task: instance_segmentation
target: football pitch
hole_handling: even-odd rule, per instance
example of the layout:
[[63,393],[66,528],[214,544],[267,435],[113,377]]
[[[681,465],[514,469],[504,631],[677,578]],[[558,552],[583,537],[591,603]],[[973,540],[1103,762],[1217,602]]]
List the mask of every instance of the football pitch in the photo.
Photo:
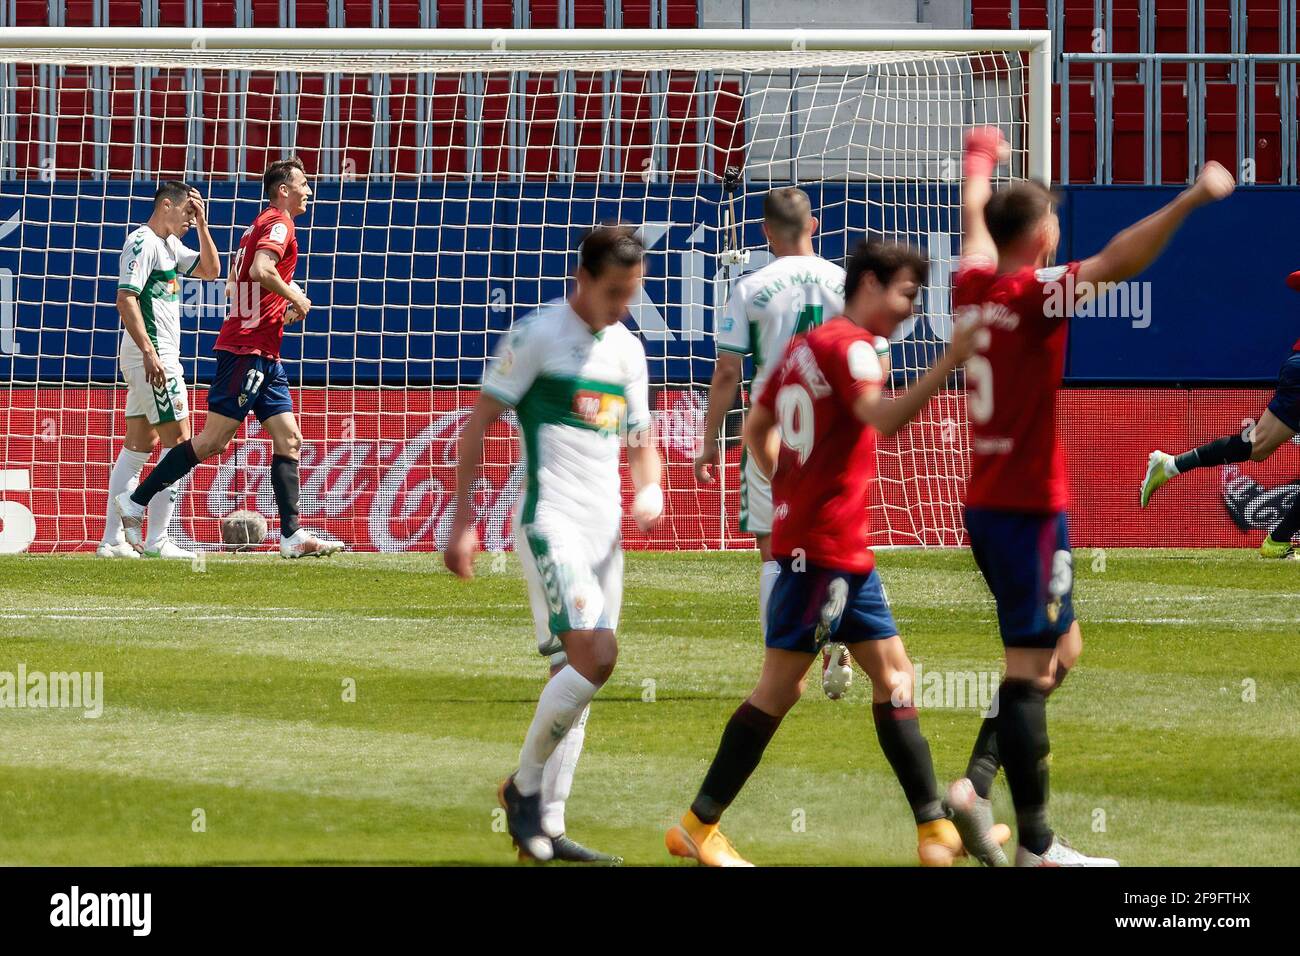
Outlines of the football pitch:
[[[459,582],[442,569],[438,555],[347,555],[324,562],[289,562],[266,556],[211,556],[201,574],[185,563],[103,561],[81,556],[0,558],[0,673],[103,672],[103,715],[34,706],[0,708],[0,865],[265,864],[510,864],[515,858],[494,812],[496,783],[513,767],[546,670],[535,649],[520,568],[515,556],[481,556],[475,581]],[[1296,602],[1300,563],[1263,561],[1253,551],[1077,550],[1076,605],[1084,629],[1085,656],[1050,702],[1053,824],[1082,850],[1130,865],[1298,865],[1300,743],[1300,614]],[[756,618],[757,556],[752,553],[629,553],[618,670],[595,701],[567,817],[571,836],[639,864],[670,864],[661,839],[695,794],[726,719],[751,688],[762,656]],[[875,742],[866,677],[859,670],[845,700],[829,702],[814,679],[723,824],[740,851],[757,864],[914,865],[915,833],[903,796]],[[1001,658],[992,605],[967,550],[879,552],[879,566],[905,641],[922,670],[921,717],[941,784],[962,772],[979,720],[979,700],[952,698],[956,675],[995,676]],[[1013,823],[1003,778],[994,791],[999,818]]]

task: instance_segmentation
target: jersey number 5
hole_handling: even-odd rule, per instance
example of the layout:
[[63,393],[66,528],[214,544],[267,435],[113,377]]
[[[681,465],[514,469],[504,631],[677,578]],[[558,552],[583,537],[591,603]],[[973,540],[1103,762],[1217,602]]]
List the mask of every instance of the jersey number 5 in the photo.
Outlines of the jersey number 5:
[[815,438],[815,424],[812,398],[802,385],[792,384],[781,387],[776,398],[776,412],[782,444],[796,453],[801,466],[806,463],[812,451]]
[[994,405],[992,365],[987,358],[981,355],[973,355],[965,362],[968,414],[971,420],[980,424],[988,422],[993,415]]

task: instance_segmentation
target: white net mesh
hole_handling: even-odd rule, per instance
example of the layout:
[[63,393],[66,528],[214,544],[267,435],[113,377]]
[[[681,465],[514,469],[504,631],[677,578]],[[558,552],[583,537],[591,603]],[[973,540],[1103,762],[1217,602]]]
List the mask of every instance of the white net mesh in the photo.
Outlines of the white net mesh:
[[[309,320],[286,334],[284,354],[304,435],[302,507],[305,522],[363,549],[434,548],[448,527],[455,439],[497,336],[528,309],[564,293],[577,239],[594,223],[616,220],[641,226],[650,251],[646,287],[632,320],[645,341],[665,461],[669,520],[652,541],[627,528],[627,545],[678,548],[750,546],[736,526],[739,405],[726,426],[727,466],[720,488],[698,489],[689,468],[714,359],[713,320],[738,272],[722,265],[725,211],[733,201],[750,270],[768,261],[760,227],[762,196],[771,187],[796,182],[808,191],[821,224],[818,254],[837,261],[864,235],[900,238],[929,252],[933,270],[923,310],[894,343],[895,387],[924,369],[948,335],[950,269],[959,240],[960,132],[972,123],[997,123],[1014,145],[1010,176],[1027,174],[1026,68],[1021,53],[890,52],[786,53],[679,51],[648,53],[233,52],[62,50],[0,53],[0,455],[1,549],[92,548],[102,533],[109,471],[122,442],[125,393],[115,359],[121,324],[114,305],[119,254],[129,232],[147,219],[158,182],[182,178],[204,193],[223,269],[261,205],[259,174],[269,161],[294,153],[305,161],[316,195],[299,225],[298,281],[315,304]],[[903,434],[882,444],[873,544],[951,544],[962,540],[958,496],[967,465],[964,411],[958,394],[945,393]],[[246,506],[274,516],[266,435],[250,420],[231,454],[199,468],[185,489],[172,537],[201,547],[216,546],[218,518]],[[221,283],[183,285],[182,362],[199,422],[215,365],[211,349],[224,314]],[[504,424],[493,436],[479,503],[487,547],[508,546],[509,508],[518,490],[517,448]],[[736,193],[724,196],[723,173],[731,165],[743,173]]]

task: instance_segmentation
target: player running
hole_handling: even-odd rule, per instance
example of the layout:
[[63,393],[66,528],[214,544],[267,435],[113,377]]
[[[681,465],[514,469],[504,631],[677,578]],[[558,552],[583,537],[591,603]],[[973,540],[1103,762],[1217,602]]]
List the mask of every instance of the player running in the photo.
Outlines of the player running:
[[[809,196],[796,186],[769,190],[764,199],[763,231],[776,260],[737,280],[716,333],[717,356],[708,397],[708,406],[695,473],[697,481],[706,486],[715,484],[720,466],[719,438],[727,415],[732,408],[743,371],[744,356],[751,355],[755,364],[751,395],[760,395],[775,361],[779,361],[791,337],[821,324],[823,320],[844,313],[844,269],[815,255],[812,241],[819,224],[812,214]],[[770,483],[747,453],[741,453],[740,530],[754,535],[761,559],[759,602],[760,631],[765,635],[768,601],[780,568],[771,553],[772,503]],[[847,688],[851,672],[843,645],[826,648],[823,689],[839,697]],[[888,344],[883,343],[883,358],[888,361]]]
[[284,328],[306,318],[312,303],[292,279],[298,255],[294,218],[305,212],[312,193],[301,160],[293,158],[272,163],[262,177],[267,205],[243,236],[227,284],[229,311],[215,344],[217,371],[209,390],[207,415],[203,430],[193,440],[185,440],[169,451],[133,493],[121,493],[115,499],[128,542],[139,548],[144,506],[152,497],[181,479],[201,462],[226,451],[248,413],[253,412],[273,441],[271,479],[280,518],[280,551],[282,558],[317,557],[337,553],[344,545],[318,539],[299,525],[299,450],[303,439],[293,411],[287,376],[279,357]]
[[497,349],[459,443],[454,521],[443,560],[461,578],[471,578],[478,539],[471,496],[489,425],[510,408],[516,411],[527,475],[514,515],[516,543],[527,581],[539,652],[551,660],[551,677],[541,695],[515,771],[498,789],[510,833],[523,858],[614,863],[621,859],[580,846],[565,834],[564,809],[583,742],[590,701],[612,673],[617,657],[616,633],[622,598],[620,436],[626,433],[629,470],[636,493],[632,513],[642,531],[654,530],[662,515],[661,464],[654,442],[649,408],[647,362],[641,341],[622,323],[642,280],[644,247],[629,227],[601,227],[582,241],[572,294],[546,304],[517,321]]
[[[1275,393],[1247,438],[1237,433],[1214,440],[1176,456],[1157,450],[1150,453],[1140,495],[1141,508],[1146,508],[1153,493],[1174,477],[1193,469],[1248,461],[1261,462],[1267,460],[1276,450],[1300,432],[1300,340],[1296,341],[1290,357],[1281,366]],[[1295,554],[1293,539],[1300,531],[1300,497],[1297,497],[1280,521],[1265,538],[1260,547],[1260,554],[1267,558],[1289,558]],[[1300,270],[1288,276],[1287,285],[1300,292]]]
[[893,435],[912,420],[974,348],[975,326],[956,326],[951,347],[926,374],[894,401],[883,397],[884,372],[876,347],[909,317],[929,270],[924,256],[902,246],[872,242],[860,245],[849,259],[846,283],[847,313],[792,339],[783,357],[775,364],[745,426],[745,443],[760,472],[773,475],[774,520],[771,545],[780,567],[768,611],[765,658],[757,686],[729,719],[715,758],[689,811],[665,836],[669,853],[711,866],[748,866],[717,827],[721,816],[750,777],[784,717],[801,696],[807,670],[826,641],[843,642],[872,681],[873,714],[878,741],[901,784],[918,826],[918,854],[923,865],[950,865],[962,851],[959,835],[945,814],[912,696],[914,669],[898,632],[867,542],[869,489],[876,470],[876,434]]
[[[129,235],[121,255],[117,306],[124,328],[119,351],[119,367],[127,383],[126,430],[122,448],[111,472],[104,533],[96,552],[102,558],[138,558],[141,553],[125,541],[115,499],[137,487],[140,472],[160,443],[168,450],[191,437],[186,386],[180,362],[180,281],[183,276],[212,281],[220,276],[220,264],[199,192],[182,182],[166,182],[156,190],[150,220]],[[147,557],[193,560],[193,553],[174,544],[167,534],[180,489],[174,484],[148,498],[149,534],[141,549]],[[186,247],[181,240],[193,226],[198,230],[199,252]]]
[[1141,272],[1156,258],[1185,218],[1197,207],[1231,194],[1234,180],[1218,163],[1207,163],[1196,183],[1163,208],[1116,235],[1100,253],[1084,260],[1049,268],[1060,234],[1051,192],[1036,181],[1019,181],[992,193],[991,172],[1010,152],[996,127],[982,127],[968,133],[964,164],[962,260],[954,280],[953,304],[959,317],[985,319],[990,329],[977,353],[966,362],[967,403],[972,445],[971,475],[965,497],[965,520],[973,554],[996,602],[1006,664],[993,713],[983,721],[965,777],[950,785],[947,801],[967,849],[987,865],[1008,865],[1005,853],[989,835],[993,823],[989,792],[1000,763],[1004,765],[1018,820],[1017,866],[1116,866],[1115,860],[1086,857],[1053,832],[1047,820],[1049,748],[1045,704],[1082,653],[1081,632],[1072,607],[1073,567],[1066,520],[1068,488],[1063,449],[1057,435],[1056,402],[1063,375],[1069,311],[1099,283],[1123,281]]

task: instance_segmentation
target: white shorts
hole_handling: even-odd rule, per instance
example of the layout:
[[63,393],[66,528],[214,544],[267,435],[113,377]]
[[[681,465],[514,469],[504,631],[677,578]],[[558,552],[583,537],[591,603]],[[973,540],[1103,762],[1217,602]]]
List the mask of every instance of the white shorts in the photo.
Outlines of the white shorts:
[[760,472],[751,456],[746,453],[743,457],[740,479],[740,508],[739,527],[741,531],[756,535],[769,535],[772,530],[772,501],[770,481]]
[[539,653],[547,656],[558,655],[563,649],[557,635],[574,630],[617,629],[621,609],[623,578],[623,557],[620,533],[596,535],[562,521],[549,520],[518,526],[516,532],[516,547],[523,565],[532,610]]
[[143,367],[123,369],[122,373],[127,383],[128,391],[125,413],[126,417],[146,417],[151,425],[181,421],[189,416],[186,384],[179,364],[166,366],[167,382],[163,388],[155,389],[148,381]]

